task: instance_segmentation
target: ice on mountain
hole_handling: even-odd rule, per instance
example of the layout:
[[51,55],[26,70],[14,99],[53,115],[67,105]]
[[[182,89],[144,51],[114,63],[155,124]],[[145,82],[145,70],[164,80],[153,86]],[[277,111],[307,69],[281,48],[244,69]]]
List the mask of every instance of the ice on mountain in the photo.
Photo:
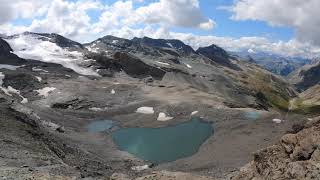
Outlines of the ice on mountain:
[[14,38],[6,39],[6,40],[10,45],[13,50],[13,53],[24,59],[32,59],[41,61],[46,62],[60,64],[67,68],[69,68],[80,74],[85,75],[93,75],[97,76],[99,75],[90,68],[86,68],[78,66],[84,58],[82,52],[73,51],[69,51],[60,47],[54,43],[47,41],[41,40],[42,36],[33,35],[29,34],[28,35],[24,34],[23,36],[22,34]]

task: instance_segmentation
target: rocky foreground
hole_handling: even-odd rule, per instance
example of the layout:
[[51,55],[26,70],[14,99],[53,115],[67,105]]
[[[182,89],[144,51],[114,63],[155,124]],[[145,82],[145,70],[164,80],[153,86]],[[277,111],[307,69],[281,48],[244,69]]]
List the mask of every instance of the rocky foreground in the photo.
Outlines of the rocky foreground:
[[280,142],[272,146],[265,149],[261,150],[254,154],[254,160],[246,166],[242,168],[238,174],[231,179],[293,179],[320,179],[320,118],[315,118],[315,119],[307,123],[303,129],[297,133],[287,134],[281,138]]

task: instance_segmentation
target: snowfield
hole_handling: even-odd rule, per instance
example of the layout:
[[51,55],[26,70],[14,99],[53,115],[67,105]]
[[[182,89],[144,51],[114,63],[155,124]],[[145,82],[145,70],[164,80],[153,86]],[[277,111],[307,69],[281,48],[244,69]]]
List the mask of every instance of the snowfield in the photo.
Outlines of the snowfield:
[[136,110],[137,113],[148,114],[154,114],[154,110],[153,107],[141,107]]
[[13,53],[20,57],[20,58],[37,60],[45,62],[60,64],[65,67],[71,69],[80,74],[85,75],[91,75],[98,76],[98,74],[93,70],[89,68],[80,67],[79,64],[84,60],[82,52],[73,51],[69,51],[58,46],[54,43],[44,40],[40,39],[48,38],[43,36],[31,34],[22,34],[12,38],[5,39],[10,45],[13,50]]
[[15,69],[19,68],[23,66],[16,66],[4,64],[0,64],[0,69],[4,69],[13,70],[17,70]]
[[166,113],[160,112],[157,119],[159,121],[168,121],[172,119],[174,118],[172,117],[170,117],[165,114]]

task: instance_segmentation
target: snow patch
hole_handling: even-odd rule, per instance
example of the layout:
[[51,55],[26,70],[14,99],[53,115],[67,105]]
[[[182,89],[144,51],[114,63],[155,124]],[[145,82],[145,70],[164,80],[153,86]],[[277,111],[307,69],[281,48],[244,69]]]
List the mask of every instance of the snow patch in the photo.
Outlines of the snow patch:
[[282,120],[280,119],[274,119],[272,120],[273,122],[278,124],[282,122]]
[[92,111],[99,112],[104,111],[106,109],[95,107],[93,107],[91,108],[88,109]]
[[35,76],[35,77],[38,81],[39,82],[43,81],[42,80],[42,78],[38,76]]
[[252,54],[256,52],[252,49],[248,49],[248,53],[251,53]]
[[82,52],[73,51],[69,51],[58,46],[56,44],[49,41],[41,40],[42,36],[38,35],[27,34],[22,34],[14,38],[6,39],[6,40],[10,45],[13,50],[13,53],[24,59],[30,59],[39,60],[45,62],[60,64],[67,68],[69,68],[80,74],[87,75],[91,75],[98,76],[98,74],[89,68],[80,67],[79,65],[84,58]]
[[114,40],[113,39],[112,44],[114,44],[118,43],[118,40]]
[[174,48],[172,44],[170,43],[165,43],[172,48]]
[[17,70],[15,69],[22,67],[20,66],[16,66],[4,64],[0,64],[0,69],[4,69],[13,70]]
[[198,111],[193,111],[191,114],[191,116],[195,115],[200,112]]
[[154,114],[154,110],[153,107],[141,107],[136,110],[137,113],[148,114]]
[[28,103],[28,99],[23,97],[24,96],[20,96],[22,99],[21,103],[24,104]]
[[[7,95],[12,97],[12,94],[16,94],[17,95],[21,98],[22,98],[22,99],[20,103],[24,104],[28,103],[28,99],[24,97],[21,95],[19,90],[12,88],[14,87],[8,86],[7,88],[3,87],[2,88],[3,81],[2,77],[2,73],[0,71],[0,83],[1,85],[0,90],[1,90]],[[4,76],[3,77],[4,79]]]
[[114,89],[112,89],[111,92],[111,94],[115,94],[116,93]]
[[48,73],[50,71],[45,70],[35,67],[34,68],[33,66],[32,71],[37,72],[43,72]]
[[37,92],[39,96],[49,97],[47,96],[49,96],[49,92],[50,93],[56,89],[57,88],[51,87],[45,87],[45,88],[37,90],[33,90]]
[[5,78],[5,76],[1,71],[0,73],[0,85],[1,87],[3,83],[3,79]]
[[89,50],[88,51],[92,52],[97,53],[99,52],[99,48],[94,48],[93,46],[95,45],[93,45],[85,47]]
[[166,113],[160,112],[157,119],[159,121],[168,121],[172,119],[174,118],[172,117],[170,117],[165,114]]
[[192,66],[186,63],[184,63],[187,67],[191,69],[192,67]]
[[149,169],[151,167],[148,165],[143,165],[141,166],[135,166],[131,167],[132,170],[137,171],[141,171]]
[[157,63],[163,65],[170,66],[170,64],[168,63],[157,61],[156,60]]

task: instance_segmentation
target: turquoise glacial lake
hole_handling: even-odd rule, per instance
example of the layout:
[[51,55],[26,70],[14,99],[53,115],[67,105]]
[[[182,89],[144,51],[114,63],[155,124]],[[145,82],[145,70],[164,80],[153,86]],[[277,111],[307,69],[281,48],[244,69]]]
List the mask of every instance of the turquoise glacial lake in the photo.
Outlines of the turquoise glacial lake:
[[125,151],[141,159],[157,164],[167,162],[174,161],[178,159],[190,156],[196,153],[201,145],[213,134],[213,128],[211,124],[203,121],[197,118],[195,118],[190,121],[176,125],[177,126],[170,126],[162,128],[132,128],[120,129],[112,133],[113,140],[117,145],[120,150]]

